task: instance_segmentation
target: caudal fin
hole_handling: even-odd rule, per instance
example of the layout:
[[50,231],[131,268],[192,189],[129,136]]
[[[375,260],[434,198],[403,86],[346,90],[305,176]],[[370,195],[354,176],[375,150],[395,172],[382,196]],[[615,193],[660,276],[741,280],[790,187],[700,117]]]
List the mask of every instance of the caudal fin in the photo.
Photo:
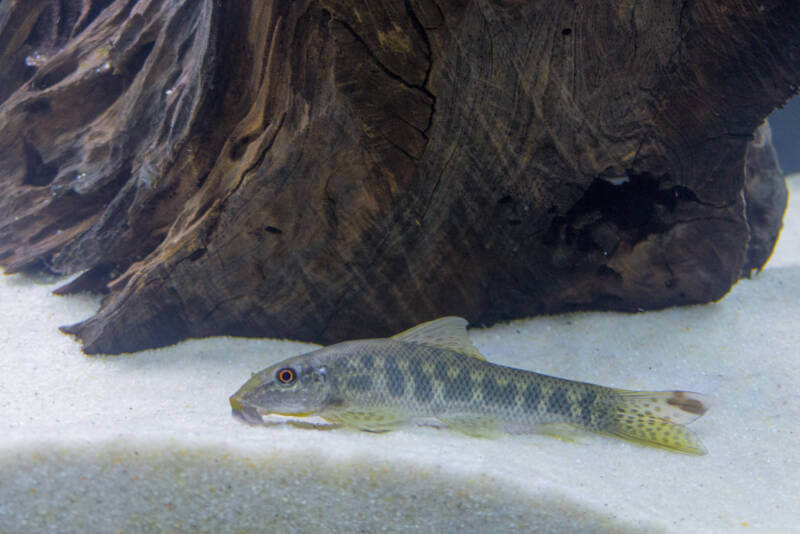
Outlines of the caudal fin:
[[696,393],[683,391],[665,391],[655,392],[616,390],[621,398],[621,403],[616,405],[608,433],[618,437],[643,444],[693,454],[706,454],[706,449],[692,432],[683,426],[693,421],[705,413],[709,407],[709,401],[707,397]]

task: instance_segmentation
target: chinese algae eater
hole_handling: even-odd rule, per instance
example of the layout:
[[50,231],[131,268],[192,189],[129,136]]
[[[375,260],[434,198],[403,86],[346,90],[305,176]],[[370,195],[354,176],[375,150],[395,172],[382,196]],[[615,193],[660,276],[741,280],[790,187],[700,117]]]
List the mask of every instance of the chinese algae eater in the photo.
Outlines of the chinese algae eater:
[[392,430],[411,422],[434,418],[453,430],[477,437],[495,437],[505,433],[533,432],[542,425],[561,423],[643,444],[694,454],[705,454],[706,450],[693,433],[683,426],[705,413],[709,401],[700,394],[683,391],[629,391],[559,378],[487,362],[469,340],[465,328],[468,321],[457,317],[444,317],[418,326],[389,338],[347,341],[284,360],[253,375],[230,399],[233,414],[249,423],[261,423],[263,415],[319,416],[330,422],[375,432]]

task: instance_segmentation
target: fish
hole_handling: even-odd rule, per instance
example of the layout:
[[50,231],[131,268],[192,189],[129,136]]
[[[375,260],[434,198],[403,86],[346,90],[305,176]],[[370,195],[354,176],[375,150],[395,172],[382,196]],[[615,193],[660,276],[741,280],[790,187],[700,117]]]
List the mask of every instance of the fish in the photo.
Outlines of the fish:
[[704,414],[710,405],[707,396],[688,391],[632,391],[565,379],[488,362],[469,339],[464,318],[449,316],[421,324],[391,337],[346,341],[286,359],[256,373],[229,399],[233,415],[248,424],[265,424],[263,416],[278,415],[298,417],[317,416],[333,424],[373,432],[385,432],[418,422],[432,420],[453,430],[473,437],[494,438],[507,434],[536,432],[551,425],[563,424],[641,444],[697,455],[706,454],[706,449],[693,432],[684,426]]

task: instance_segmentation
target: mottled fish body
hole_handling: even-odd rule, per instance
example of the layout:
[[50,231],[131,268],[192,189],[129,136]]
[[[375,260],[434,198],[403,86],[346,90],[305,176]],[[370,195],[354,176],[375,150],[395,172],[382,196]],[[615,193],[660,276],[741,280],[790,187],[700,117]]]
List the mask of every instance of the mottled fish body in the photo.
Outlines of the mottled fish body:
[[370,431],[392,430],[415,420],[435,418],[454,430],[475,436],[492,437],[508,432],[532,432],[542,425],[561,423],[642,443],[702,455],[705,450],[693,433],[683,426],[706,412],[707,400],[699,394],[679,391],[641,392],[614,389],[588,383],[573,381],[491,363],[485,360],[467,338],[464,319],[447,317],[418,326],[391,338],[344,342],[286,360],[257,373],[229,399],[235,415],[249,422],[261,422],[261,415],[276,414],[302,416],[315,414],[329,421]]

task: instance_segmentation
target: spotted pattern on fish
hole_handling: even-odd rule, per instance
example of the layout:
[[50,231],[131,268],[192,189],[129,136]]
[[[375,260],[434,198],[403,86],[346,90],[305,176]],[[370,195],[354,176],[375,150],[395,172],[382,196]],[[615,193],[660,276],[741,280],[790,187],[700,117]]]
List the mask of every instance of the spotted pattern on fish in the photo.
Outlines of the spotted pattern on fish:
[[526,385],[522,400],[522,404],[521,408],[526,411],[532,413],[537,413],[539,410],[539,406],[542,396],[541,388],[536,382],[531,382]]
[[567,398],[567,391],[562,387],[554,387],[547,400],[548,409],[553,413],[565,416],[569,416],[571,412],[570,404]]
[[393,397],[398,398],[403,396],[405,392],[405,378],[403,375],[394,359],[386,361],[385,366],[386,382],[388,391]]
[[474,387],[470,371],[466,369],[459,369],[456,375],[444,382],[444,388],[443,397],[445,401],[456,401],[465,402],[470,401],[473,397]]
[[415,399],[421,403],[429,402],[433,397],[433,391],[430,377],[428,375],[423,368],[420,358],[411,358],[409,361],[409,370],[412,380]]
[[590,427],[592,423],[592,409],[598,393],[592,390],[589,390],[584,392],[579,402],[581,422],[582,421],[584,427]]
[[374,358],[371,354],[367,354],[361,357],[361,364],[365,371],[369,371],[373,370],[374,366]]
[[[497,365],[444,350],[430,347],[408,347],[404,344],[390,341],[376,344],[357,357],[358,366],[336,361],[331,363],[329,373],[337,377],[338,398],[342,398],[344,403],[373,405],[377,407],[398,406],[411,417],[444,414],[451,410],[458,413],[474,412],[478,415],[499,414],[502,420],[520,420],[531,425],[565,420],[584,427],[597,427],[607,419],[614,395],[611,389],[602,394],[592,390],[595,386],[573,382]],[[403,354],[402,349],[414,349],[413,354]],[[367,374],[365,360],[373,366]],[[373,376],[371,383],[366,380],[367,376]]]
[[510,381],[501,386],[492,374],[486,374],[483,379],[482,384],[482,388],[483,400],[488,403],[499,405],[503,405],[510,404],[515,401],[516,387],[514,383]]
[[439,381],[443,383],[449,382],[452,380],[449,373],[449,367],[447,363],[441,360],[437,360],[434,364],[434,378]]
[[[705,451],[691,432],[681,426],[705,412],[707,405],[702,395],[688,392],[639,392],[618,390],[587,383],[573,381],[491,363],[482,358],[473,347],[451,348],[448,343],[458,345],[457,333],[447,332],[427,344],[422,331],[406,341],[392,338],[346,342],[280,362],[256,374],[230,399],[234,411],[252,419],[254,413],[315,413],[329,420],[371,431],[391,430],[412,419],[436,417],[456,429],[472,435],[494,435],[496,429],[510,428],[526,430],[542,424],[565,423],[643,443],[699,454]],[[302,372],[297,384],[324,385],[324,392],[299,391],[295,404],[286,404],[285,397],[268,390],[280,390],[281,386],[275,384],[274,373],[283,366],[297,364]],[[323,380],[309,380],[307,375],[316,368],[324,369]]]
[[356,375],[348,378],[348,387],[355,390],[366,391],[372,389],[373,385],[373,381],[371,376],[367,375]]

